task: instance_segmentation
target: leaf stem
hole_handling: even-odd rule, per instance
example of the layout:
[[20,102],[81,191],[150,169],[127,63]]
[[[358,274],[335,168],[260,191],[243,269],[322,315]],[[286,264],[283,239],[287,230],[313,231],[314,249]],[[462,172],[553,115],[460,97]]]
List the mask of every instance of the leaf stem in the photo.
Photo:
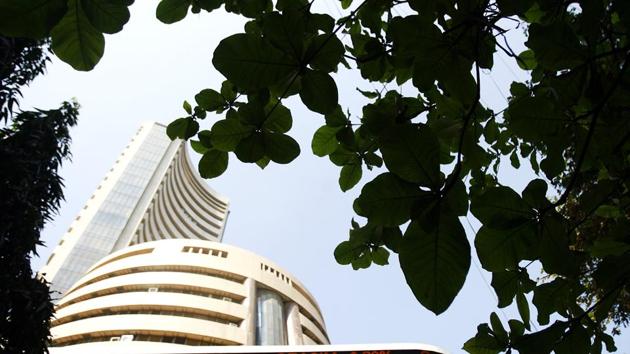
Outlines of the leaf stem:
[[[475,60],[476,86],[475,98],[464,118],[463,126],[459,137],[458,144],[457,161],[454,169],[441,192],[442,196],[446,195],[455,184],[461,172],[462,160],[462,153],[465,134],[470,121],[479,103],[481,93],[480,70],[478,62]],[[477,36],[477,43],[478,41],[478,34]]]

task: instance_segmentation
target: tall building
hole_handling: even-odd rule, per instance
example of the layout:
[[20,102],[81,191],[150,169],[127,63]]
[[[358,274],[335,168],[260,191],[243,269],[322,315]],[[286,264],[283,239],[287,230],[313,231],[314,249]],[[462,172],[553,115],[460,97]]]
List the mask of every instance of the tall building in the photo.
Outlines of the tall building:
[[329,344],[322,314],[314,298],[296,278],[272,262],[250,252],[221,243],[228,213],[228,200],[210,189],[191,166],[184,144],[180,141],[170,141],[165,133],[165,127],[156,123],[147,123],[141,127],[65,234],[40,272],[62,296],[57,300],[55,317],[51,326],[53,353],[69,353],[73,350],[114,352],[121,348],[146,352],[175,349],[181,352],[201,346],[232,345],[280,345]]
[[152,122],[143,124],[131,140],[68,229],[40,272],[52,284],[51,289],[61,295],[86,272],[88,268],[113,251],[138,243],[155,240],[176,238],[221,241],[228,213],[228,201],[207,186],[192,168],[184,145],[181,140],[171,141],[166,135],[164,125]]

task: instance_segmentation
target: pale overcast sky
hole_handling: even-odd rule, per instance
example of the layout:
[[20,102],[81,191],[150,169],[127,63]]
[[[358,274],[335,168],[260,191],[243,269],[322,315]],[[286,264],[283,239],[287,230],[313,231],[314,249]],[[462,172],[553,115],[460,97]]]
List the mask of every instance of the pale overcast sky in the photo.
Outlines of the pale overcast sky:
[[[288,102],[294,118],[294,127],[290,133],[300,144],[303,153],[289,166],[272,164],[262,171],[256,166],[241,163],[231,154],[228,170],[224,175],[208,182],[211,187],[231,200],[231,212],[223,242],[249,249],[272,260],[291,272],[307,286],[321,306],[331,341],[335,344],[362,343],[417,342],[440,346],[453,353],[459,353],[464,342],[475,334],[477,324],[488,321],[490,311],[496,311],[496,298],[489,285],[491,275],[481,269],[475,255],[464,287],[449,310],[438,317],[418,304],[405,282],[394,254],[390,259],[391,265],[358,271],[336,264],[332,252],[338,243],[346,239],[353,213],[352,202],[358,195],[361,185],[372,179],[368,173],[352,191],[342,193],[337,184],[339,169],[325,158],[317,158],[311,153],[310,142],[314,131],[324,123],[323,117],[307,110],[294,98]],[[120,33],[106,37],[105,56],[92,72],[82,73],[55,59],[48,67],[48,73],[38,78],[30,88],[23,90],[22,109],[36,107],[44,109],[57,107],[61,101],[76,97],[82,107],[78,127],[72,130],[73,161],[63,166],[66,202],[62,204],[59,216],[44,229],[43,239],[49,247],[40,249],[41,258],[34,261],[34,268],[39,269],[72,221],[141,123],[148,120],[166,123],[185,114],[181,108],[183,99],[193,102],[195,93],[204,88],[219,88],[223,78],[211,65],[211,54],[221,38],[242,31],[243,19],[220,11],[192,15],[175,25],[165,25],[155,20],[155,1],[138,1],[131,8],[131,20]],[[483,73],[483,103],[498,110],[505,108],[509,82],[526,77],[509,58],[496,56],[495,73]],[[374,88],[354,73],[342,72],[337,75],[341,104],[357,116],[364,100],[354,89],[358,82],[363,90]],[[506,171],[504,181],[520,192],[528,180],[527,173]],[[317,0],[316,9],[339,16],[341,10],[336,0]],[[618,340],[619,353],[627,353],[630,347],[630,338],[626,335]],[[498,311],[501,318],[519,318],[515,310]],[[201,128],[209,128],[216,118],[210,114]],[[470,224],[462,220],[471,240]],[[403,94],[414,95],[412,88],[404,88]],[[470,217],[473,228],[479,225]]]

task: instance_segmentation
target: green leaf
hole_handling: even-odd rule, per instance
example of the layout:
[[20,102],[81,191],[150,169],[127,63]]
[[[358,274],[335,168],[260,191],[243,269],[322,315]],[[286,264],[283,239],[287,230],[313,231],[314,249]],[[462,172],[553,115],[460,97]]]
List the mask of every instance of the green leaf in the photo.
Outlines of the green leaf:
[[316,70],[320,70],[327,73],[336,71],[338,65],[341,61],[345,52],[342,42],[333,34],[321,34],[311,40],[311,42],[305,54],[306,59],[310,59],[309,63],[312,68]]
[[377,242],[377,239],[375,238],[376,230],[380,228],[369,223],[362,227],[360,227],[355,221],[356,225],[353,224],[353,229],[349,231],[350,241],[361,244],[368,244]]
[[[313,13],[309,13],[307,19],[307,29],[313,33],[321,31],[325,33],[329,33],[333,32],[335,24],[335,19],[331,16],[327,14]],[[308,4],[307,0],[304,4]]]
[[529,329],[530,318],[530,314],[529,305],[527,300],[524,294],[520,292],[516,294],[516,298],[517,308],[525,327]]
[[538,240],[534,222],[523,222],[522,224],[510,229],[506,229],[500,230],[492,229],[484,225],[478,230],[475,240],[475,246],[481,263],[484,269],[495,272],[507,269],[515,269],[521,260],[534,258],[538,249]]
[[571,286],[568,281],[562,278],[557,278],[550,282],[539,285],[534,290],[533,303],[536,307],[537,311],[537,320],[541,325],[545,325],[549,323],[550,315],[557,312],[561,315],[566,317],[567,315],[566,310],[572,300],[573,302],[576,296],[571,296]]
[[[271,0],[237,0],[233,2],[226,2],[226,10],[229,11],[239,13],[247,17],[251,18],[255,18],[267,9],[271,9]],[[231,7],[229,6],[233,4],[237,6]],[[239,9],[235,12],[234,9]]]
[[518,290],[518,280],[519,276],[517,271],[498,271],[494,273],[493,271],[491,284],[495,291],[497,295],[498,299],[498,307],[503,308],[511,304]]
[[565,163],[566,161],[560,152],[556,150],[556,151],[551,152],[541,161],[540,166],[541,170],[544,172],[546,177],[550,180],[552,180],[564,172],[566,167]]
[[343,241],[336,247],[334,251],[334,255],[335,259],[339,264],[344,265],[350,264],[353,260],[357,259],[367,248],[366,244],[362,244],[349,241]]
[[355,146],[356,140],[355,132],[351,126],[345,126],[340,128],[336,134],[336,138],[340,144],[346,147],[351,150],[355,150],[356,144]]
[[194,0],[161,0],[157,7],[156,12],[156,17],[162,22],[167,24],[171,24],[179,21],[183,19],[187,14],[189,8]]
[[192,108],[189,102],[188,101],[184,101],[183,104],[183,108],[188,114],[192,115]]
[[507,333],[500,320],[498,316],[495,312],[492,312],[490,317],[490,321],[493,332],[497,338],[499,340],[504,343],[507,343],[508,337]]
[[517,60],[516,60],[519,67],[524,70],[532,70],[536,68],[537,64],[534,53],[532,50],[525,50],[518,55]]
[[234,151],[241,140],[251,135],[254,129],[252,126],[241,124],[238,119],[225,119],[216,122],[211,129],[213,144],[217,149],[224,151]]
[[237,92],[236,88],[230,81],[226,80],[222,83],[220,93],[226,101],[231,102],[235,100],[237,96]]
[[510,158],[511,166],[516,169],[519,169],[520,167],[520,160],[516,151],[516,150],[511,153],[510,156]]
[[356,185],[360,180],[362,176],[362,168],[361,164],[352,164],[343,166],[340,173],[339,181],[340,189],[344,192],[350,189]]
[[384,245],[393,251],[397,253],[399,252],[402,241],[402,233],[399,227],[394,227],[390,228],[386,227],[383,229],[382,238]]
[[338,104],[338,94],[335,82],[330,75],[324,72],[320,71],[307,70],[305,74],[302,77],[302,87],[299,94],[303,103],[312,111],[323,114],[327,114],[334,111]]
[[590,340],[591,334],[581,325],[578,323],[572,326],[571,326],[567,333],[563,336],[561,340],[554,348],[554,352],[557,354],[588,354],[589,352],[591,342]]
[[495,229],[511,229],[520,225],[534,218],[535,215],[533,211],[521,198],[513,189],[503,186],[487,188],[481,195],[473,195],[471,206],[471,211],[476,218],[483,223],[484,226]]
[[205,147],[208,148],[212,148],[214,147],[211,136],[212,134],[210,130],[201,130],[203,131],[199,131],[197,135],[200,143]]
[[431,220],[432,225],[421,225],[419,221],[412,221],[405,232],[399,255],[401,267],[407,282],[415,296],[422,305],[436,314],[444,312],[450,305],[463,286],[471,262],[470,247],[463,228],[458,218],[441,210],[438,214],[439,220]]
[[462,349],[471,354],[497,354],[503,351],[504,347],[492,334],[486,323],[478,327],[478,331],[476,335],[465,343]]
[[378,91],[365,91],[358,88],[356,88],[357,91],[361,93],[364,97],[371,99],[375,99],[379,97],[380,95]]
[[193,150],[198,153],[203,155],[205,153],[209,150],[209,148],[205,146],[199,141],[194,140],[190,140],[190,143]]
[[551,205],[549,201],[546,197],[546,194],[548,186],[544,180],[540,179],[535,179],[530,182],[522,192],[523,200],[531,207],[537,210],[543,210]]
[[630,251],[630,244],[624,242],[620,242],[612,240],[601,239],[597,239],[589,250],[591,256],[596,257],[616,256],[620,256],[626,252]]
[[525,327],[523,323],[519,321],[514,319],[510,319],[508,322],[510,330],[510,337],[512,338],[516,338],[520,337],[524,334],[525,330]]
[[295,11],[293,10],[282,13],[274,12],[266,14],[262,17],[262,32],[264,37],[275,47],[283,51],[287,55],[297,62],[301,59],[304,43],[304,33],[306,26],[305,18],[302,11]]
[[534,97],[524,97],[511,101],[507,113],[508,127],[514,131],[512,133],[529,141],[536,142],[547,137],[555,137],[564,130],[567,119],[557,108],[556,104],[547,98],[538,96]]
[[621,217],[622,213],[621,209],[617,206],[611,205],[600,205],[595,211],[595,215],[605,218],[616,218]]
[[212,149],[203,154],[202,158],[200,160],[198,167],[201,177],[206,178],[212,178],[216,177],[220,175],[227,169],[228,163],[228,153],[214,149]]
[[208,12],[210,12],[214,10],[219,8],[223,3],[223,0],[199,0],[198,3],[200,7]]
[[286,164],[294,160],[300,154],[300,148],[298,143],[290,136],[280,133],[272,133],[264,132],[265,154],[273,161],[280,164]]
[[130,15],[129,10],[122,0],[81,0],[84,11],[92,25],[98,30],[102,32],[111,34],[116,33],[122,30],[124,25],[128,22]]
[[526,0],[517,2],[509,0],[497,0],[497,4],[502,12],[508,16],[517,15],[521,15],[525,12],[532,6],[533,0]]
[[257,161],[256,160],[256,165],[260,167],[262,169],[266,168],[266,167],[269,163],[271,161],[268,157],[264,157]]
[[244,123],[250,125],[261,128],[266,119],[266,114],[262,105],[258,102],[253,101],[248,103],[240,105],[238,111],[238,115]]
[[368,166],[372,166],[381,167],[383,163],[383,159],[375,153],[371,152],[367,152],[363,157],[365,162]]
[[599,335],[598,336],[605,345],[606,346],[606,350],[610,352],[614,352],[617,351],[617,346],[616,348],[614,338],[606,333],[599,333]]
[[585,50],[581,46],[580,41],[571,27],[566,21],[554,21],[549,25],[543,25],[532,23],[528,29],[529,35],[526,44],[534,52],[538,65],[548,70],[554,71],[571,68],[582,63],[586,56]]
[[377,249],[372,251],[372,262],[378,265],[384,266],[390,263],[388,261],[390,253],[386,249],[382,247],[378,247]]
[[280,103],[276,102],[269,102],[268,106],[265,110],[265,114],[267,115],[267,118],[263,124],[263,128],[269,131],[280,133],[286,133],[291,129],[293,120],[291,114],[290,110]]
[[242,139],[237,145],[234,151],[237,157],[240,161],[245,162],[253,163],[258,161],[262,159],[265,155],[265,143],[264,139],[263,134],[256,132]]
[[210,89],[204,89],[198,93],[195,97],[196,103],[206,111],[211,112],[217,111],[223,108],[226,104],[225,100],[221,94],[214,90]]
[[360,163],[360,158],[356,152],[351,151],[347,149],[342,145],[338,145],[336,150],[328,156],[330,160],[334,164],[338,166],[343,167],[344,165]]
[[193,112],[193,117],[196,118],[201,119],[205,119],[207,115],[206,111],[202,108],[198,106],[195,106]]
[[553,349],[555,345],[562,337],[567,326],[565,322],[556,321],[554,324],[540,331],[523,336],[514,341],[513,346],[516,349],[522,354],[533,354],[550,353]]
[[539,227],[541,231],[539,247],[539,259],[542,264],[544,270],[550,274],[556,274],[572,276],[578,272],[574,257],[569,249],[569,241],[566,220],[557,213],[548,213],[541,221]]
[[436,80],[440,81],[440,86],[448,95],[465,104],[469,104],[474,100],[476,89],[476,83],[470,72],[472,62],[459,53],[463,46],[468,45],[469,41],[465,40],[453,41],[437,27],[437,25],[419,16],[409,16],[395,21],[391,21],[388,33],[394,41],[394,53],[413,59],[413,83],[420,91],[425,92],[432,89]]
[[346,126],[348,123],[348,119],[344,113],[343,112],[341,106],[337,105],[337,107],[331,112],[325,115],[326,125],[333,127],[337,127]]
[[67,0],[4,0],[0,2],[0,33],[5,36],[14,37],[23,37],[35,39],[40,39],[47,36],[52,28],[57,24],[67,11]]
[[170,139],[173,140],[177,138],[183,139],[187,139],[193,136],[198,132],[199,128],[199,124],[195,120],[190,117],[177,119],[169,124],[166,131]]
[[351,262],[353,269],[355,270],[368,268],[371,265],[372,261],[372,256],[371,252],[367,251],[360,256],[356,259]]
[[285,81],[297,72],[297,64],[293,62],[282,52],[265,42],[262,38],[248,34],[235,34],[222,40],[214,51],[212,62],[216,69],[220,72],[231,82],[240,88],[248,90],[254,90],[271,86]]
[[595,313],[590,317],[595,319],[596,322],[606,321],[611,315],[611,313],[614,314],[616,310],[614,308],[619,302],[618,298],[622,290],[618,289],[612,292],[605,299],[603,296],[595,308]]
[[68,10],[65,15],[57,25],[51,30],[52,43],[51,47],[55,53],[60,59],[69,64],[76,70],[85,71],[91,70],[100,60],[104,51],[104,35],[93,27],[84,13],[81,4],[80,0],[70,0],[68,3]]
[[469,197],[466,191],[466,187],[463,181],[459,180],[453,184],[453,186],[444,197],[445,204],[449,207],[451,212],[459,216],[463,216],[467,215],[468,211],[469,204]]
[[540,171],[540,169],[537,158],[537,154],[534,152],[532,152],[530,156],[530,164],[532,168],[537,175],[539,175]]
[[376,224],[390,227],[401,225],[410,219],[412,206],[420,196],[425,194],[415,185],[402,180],[395,175],[390,173],[383,173],[375,178],[364,186],[357,201],[364,214],[370,221]]
[[530,94],[530,90],[528,86],[526,84],[517,82],[513,82],[510,86],[510,92],[513,97],[520,97],[529,96]]
[[333,127],[325,125],[318,129],[315,133],[313,137],[311,146],[313,153],[317,156],[322,157],[330,154],[334,152],[339,144],[336,138],[336,134],[340,128],[338,127]]
[[381,150],[384,162],[388,169],[403,179],[434,189],[439,188],[441,184],[440,175],[440,165],[439,158],[440,148],[438,140],[429,127],[425,125],[415,125],[407,124],[393,127],[387,130],[381,138]]

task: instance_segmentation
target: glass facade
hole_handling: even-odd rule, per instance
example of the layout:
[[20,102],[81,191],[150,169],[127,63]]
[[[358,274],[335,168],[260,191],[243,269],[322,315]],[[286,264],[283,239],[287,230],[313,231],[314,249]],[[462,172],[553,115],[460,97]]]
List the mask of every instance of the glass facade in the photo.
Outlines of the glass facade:
[[256,345],[287,345],[286,325],[284,313],[284,301],[280,295],[273,291],[262,289],[257,289],[256,326]]
[[171,142],[166,135],[163,126],[153,125],[137,151],[131,158],[121,175],[98,208],[78,240],[51,281],[51,290],[56,291],[62,294],[86,272],[88,268],[105,256],[110,253],[153,174]]

